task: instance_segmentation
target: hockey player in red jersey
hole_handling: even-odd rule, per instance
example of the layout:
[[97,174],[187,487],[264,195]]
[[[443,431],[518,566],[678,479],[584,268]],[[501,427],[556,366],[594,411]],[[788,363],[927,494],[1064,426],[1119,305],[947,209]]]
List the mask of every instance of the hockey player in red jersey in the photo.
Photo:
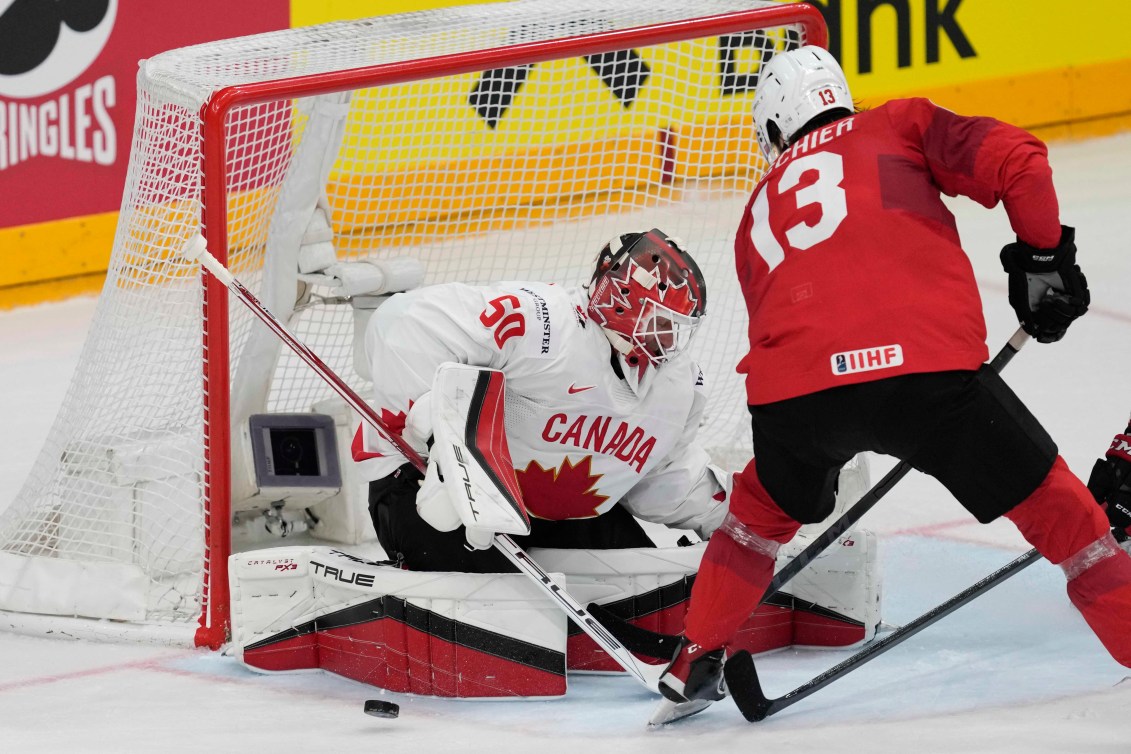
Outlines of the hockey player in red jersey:
[[938,479],[983,524],[1005,515],[1043,556],[1066,571],[1069,597],[1115,660],[1131,667],[1131,559],[1114,542],[1106,517],[1081,481],[1070,472],[1049,435],[1005,383],[983,363],[988,357],[979,293],[954,222],[940,195],[965,195],[988,208],[1003,204],[1017,237],[1000,255],[1009,280],[1009,299],[1025,331],[1042,343],[1057,341],[1090,304],[1086,281],[1075,261],[1074,229],[1061,225],[1045,144],[1021,129],[986,117],[961,117],[924,99],[894,100],[866,112],[855,112],[844,74],[828,51],[809,46],[775,56],[763,69],[753,107],[757,139],[770,167],[748,202],[736,236],[737,271],[749,311],[749,352],[738,366],[746,376],[755,457],[735,481],[728,515],[708,544],[692,594],[683,643],[661,680],[661,690],[672,701],[723,698],[721,675],[725,645],[771,581],[776,550],[805,523],[822,521],[831,509],[837,469],[857,452],[868,450],[897,457]]
[[[588,290],[521,281],[483,286],[447,283],[398,294],[376,311],[366,331],[366,350],[373,370],[376,405],[420,452],[427,454],[429,392],[438,366],[452,362],[502,370],[506,377],[505,424],[512,460],[532,522],[531,536],[516,538],[525,547],[610,549],[655,546],[635,518],[710,535],[723,518],[730,479],[695,441],[706,401],[703,373],[685,352],[706,308],[706,285],[700,270],[681,242],[655,230],[619,235],[600,251]],[[374,433],[355,446],[355,459],[371,466],[370,512],[384,551],[410,569],[506,573],[512,566],[490,545],[492,533],[478,534],[452,516],[433,467],[424,479]]]

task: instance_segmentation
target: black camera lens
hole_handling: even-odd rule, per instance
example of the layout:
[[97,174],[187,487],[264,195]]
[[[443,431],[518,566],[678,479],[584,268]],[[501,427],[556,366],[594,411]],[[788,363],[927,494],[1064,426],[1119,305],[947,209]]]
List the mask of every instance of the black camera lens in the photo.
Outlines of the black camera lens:
[[319,470],[314,429],[294,429],[276,428],[271,431],[271,443],[275,474],[282,476],[319,476]]

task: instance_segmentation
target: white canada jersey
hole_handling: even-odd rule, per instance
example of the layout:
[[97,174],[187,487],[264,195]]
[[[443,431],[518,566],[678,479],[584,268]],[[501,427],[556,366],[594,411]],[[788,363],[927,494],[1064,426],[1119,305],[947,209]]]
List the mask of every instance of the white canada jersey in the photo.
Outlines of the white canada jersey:
[[[709,535],[725,516],[729,480],[726,474],[710,466],[707,453],[694,442],[706,400],[702,371],[684,354],[659,367],[643,397],[637,397],[611,366],[612,349],[601,329],[586,316],[586,291],[541,283],[504,282],[486,287],[455,283],[430,286],[396,295],[374,312],[365,334],[365,348],[374,379],[374,406],[390,426],[400,432],[412,402],[430,390],[437,366],[451,361],[502,370],[506,379],[505,423],[510,451],[529,514],[543,519],[560,520],[595,517],[621,502],[638,518]],[[369,479],[382,478],[406,461],[387,442],[365,424],[353,451]]]

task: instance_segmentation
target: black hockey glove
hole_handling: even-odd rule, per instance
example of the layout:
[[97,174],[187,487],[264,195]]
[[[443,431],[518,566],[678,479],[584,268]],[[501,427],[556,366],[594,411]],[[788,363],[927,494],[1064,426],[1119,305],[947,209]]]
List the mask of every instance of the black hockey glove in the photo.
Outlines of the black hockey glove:
[[1088,481],[1088,488],[1099,504],[1105,505],[1108,518],[1118,539],[1126,542],[1131,528],[1131,425],[1125,433],[1116,435],[1104,458],[1096,461]]
[[1075,260],[1074,228],[1062,226],[1062,235],[1058,246],[1052,249],[1038,249],[1019,240],[1004,247],[1000,256],[1003,267],[1008,274],[1009,302],[1016,313],[1022,328],[1039,342],[1046,343],[1060,341],[1073,321],[1087,312],[1090,298],[1086,280]]

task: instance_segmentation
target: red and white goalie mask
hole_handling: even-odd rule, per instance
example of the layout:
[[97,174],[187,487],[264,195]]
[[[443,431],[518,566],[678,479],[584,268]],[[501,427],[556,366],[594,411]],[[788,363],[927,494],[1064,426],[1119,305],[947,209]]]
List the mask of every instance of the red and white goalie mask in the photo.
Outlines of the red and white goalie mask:
[[589,317],[600,326],[617,353],[626,382],[638,395],[642,395],[655,368],[687,349],[705,311],[706,287],[702,274],[692,257],[681,248],[683,242],[669,237],[657,228],[644,233],[629,233],[618,236],[604,246],[598,255],[595,272],[590,284]]

